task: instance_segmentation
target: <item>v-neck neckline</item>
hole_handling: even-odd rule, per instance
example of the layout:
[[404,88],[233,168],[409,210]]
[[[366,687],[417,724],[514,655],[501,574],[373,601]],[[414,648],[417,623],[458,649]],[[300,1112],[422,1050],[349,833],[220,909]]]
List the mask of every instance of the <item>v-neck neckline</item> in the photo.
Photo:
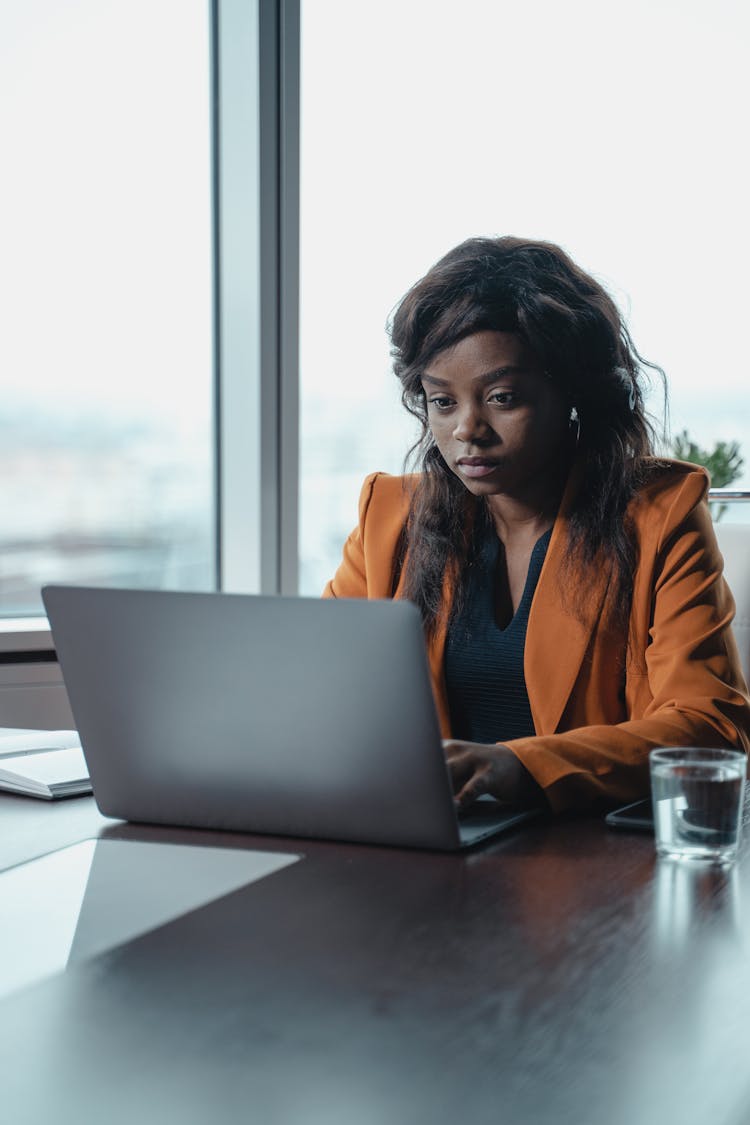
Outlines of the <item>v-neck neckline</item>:
[[[484,584],[486,583],[490,601],[492,626],[501,634],[506,634],[520,618],[527,618],[543,562],[552,532],[551,527],[539,536],[532,548],[522,593],[516,608],[513,610],[506,569],[504,565],[504,545],[493,529],[489,529],[480,551],[480,559],[482,564]],[[504,624],[500,623],[498,610],[500,607],[497,595],[500,580],[504,583],[507,604],[510,610],[510,615]]]

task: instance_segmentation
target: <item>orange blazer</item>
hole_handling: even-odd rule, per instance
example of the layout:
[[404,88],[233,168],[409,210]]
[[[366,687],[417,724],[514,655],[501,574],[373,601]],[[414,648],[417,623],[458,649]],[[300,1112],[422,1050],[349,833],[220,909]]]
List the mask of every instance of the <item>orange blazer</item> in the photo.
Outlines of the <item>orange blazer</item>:
[[[706,502],[708,476],[702,468],[671,460],[652,475],[629,509],[637,541],[638,560],[634,575],[629,640],[613,626],[614,597],[606,567],[586,575],[588,612],[585,623],[564,606],[559,578],[568,538],[568,515],[576,486],[576,471],[568,481],[531,607],[525,644],[524,671],[536,735],[506,742],[541,787],[554,811],[585,809],[635,800],[648,794],[648,753],[653,747],[692,745],[750,749],[750,704],[730,623],[734,614],[734,601],[722,575],[723,565]],[[390,598],[402,595],[395,565],[415,478],[375,473],[366,479],[360,496],[359,523],[346,542],[341,565],[323,593],[329,597]],[[445,625],[427,647],[434,692],[444,738],[451,734],[443,665],[446,633]]]

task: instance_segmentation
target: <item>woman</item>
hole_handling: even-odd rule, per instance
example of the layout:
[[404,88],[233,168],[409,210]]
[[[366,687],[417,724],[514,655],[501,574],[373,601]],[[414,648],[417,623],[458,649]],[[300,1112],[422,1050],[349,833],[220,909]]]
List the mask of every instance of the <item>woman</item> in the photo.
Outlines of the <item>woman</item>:
[[651,430],[644,413],[641,360],[610,296],[553,244],[506,238],[469,240],[447,254],[403,297],[391,324],[394,363],[405,407],[422,422],[420,473],[400,478],[377,473],[364,482],[359,519],[326,597],[409,597],[421,608],[445,751],[459,807],[486,793],[516,804],[544,803],[555,811],[596,808],[637,799],[648,793],[648,752],[661,745],[750,746],[750,707],[730,626],[734,608],[705,500],[709,478],[701,467],[655,458]]

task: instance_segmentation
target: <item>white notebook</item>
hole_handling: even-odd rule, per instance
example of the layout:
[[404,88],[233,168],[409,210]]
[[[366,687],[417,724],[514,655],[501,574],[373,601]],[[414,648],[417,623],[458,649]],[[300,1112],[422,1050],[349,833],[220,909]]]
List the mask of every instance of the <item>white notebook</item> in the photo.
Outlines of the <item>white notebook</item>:
[[76,731],[7,732],[0,735],[0,790],[26,795],[49,800],[92,792],[85,760]]
[[0,760],[5,758],[51,750],[80,746],[80,739],[76,730],[36,730],[5,728],[0,728]]

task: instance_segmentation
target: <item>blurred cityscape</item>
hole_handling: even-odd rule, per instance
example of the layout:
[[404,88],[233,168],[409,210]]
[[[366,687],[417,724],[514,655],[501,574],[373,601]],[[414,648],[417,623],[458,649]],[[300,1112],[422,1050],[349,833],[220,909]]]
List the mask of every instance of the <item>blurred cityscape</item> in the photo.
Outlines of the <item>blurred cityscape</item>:
[[213,508],[210,460],[207,447],[199,448],[154,423],[136,423],[86,416],[59,418],[39,412],[19,414],[0,410],[0,463],[3,517],[0,538],[0,616],[24,616],[42,612],[40,587],[49,581],[123,586],[207,589],[214,585]]
[[[42,613],[40,587],[52,582],[155,588],[203,590],[215,588],[213,480],[209,425],[193,426],[190,437],[157,419],[135,421],[98,413],[59,416],[27,408],[14,410],[0,407],[0,471],[2,475],[2,531],[0,535],[0,617],[24,616]],[[358,497],[365,475],[373,470],[401,473],[405,454],[415,437],[414,426],[396,403],[349,403],[308,392],[302,404],[303,427],[300,457],[300,594],[318,596],[337,568],[345,539],[357,521]],[[750,522],[750,504],[730,504],[712,512],[724,522]]]
[[[216,588],[213,482],[209,426],[188,438],[157,418],[131,421],[101,411],[60,416],[26,403],[15,408],[0,406],[0,462],[3,519],[0,534],[0,618],[42,613],[41,586],[53,582],[134,587],[202,590]],[[337,568],[344,540],[356,522],[358,497],[364,476],[375,469],[399,473],[411,436],[410,422],[374,404],[367,413],[372,423],[365,438],[351,422],[351,407],[332,408],[331,403],[313,396],[306,401],[300,482],[300,593],[316,596]]]

